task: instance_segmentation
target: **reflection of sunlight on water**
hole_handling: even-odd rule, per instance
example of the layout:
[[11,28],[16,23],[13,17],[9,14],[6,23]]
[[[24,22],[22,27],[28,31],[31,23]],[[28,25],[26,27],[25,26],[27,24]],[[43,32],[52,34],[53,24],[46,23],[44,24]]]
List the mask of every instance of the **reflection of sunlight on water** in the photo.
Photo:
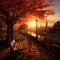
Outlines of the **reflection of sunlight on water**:
[[31,33],[32,36],[36,37],[36,34],[35,33]]
[[[30,34],[35,37],[36,37],[36,34],[32,32],[28,32],[28,34]],[[40,35],[38,35],[38,38],[40,38]]]

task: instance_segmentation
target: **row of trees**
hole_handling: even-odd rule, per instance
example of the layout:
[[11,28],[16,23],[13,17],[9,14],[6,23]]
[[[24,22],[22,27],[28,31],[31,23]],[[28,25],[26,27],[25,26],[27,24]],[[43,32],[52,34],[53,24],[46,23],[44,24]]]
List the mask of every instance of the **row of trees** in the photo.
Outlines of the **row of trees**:
[[48,30],[49,33],[53,33],[58,35],[59,34],[60,36],[60,21],[57,21],[53,26],[53,27]]
[[24,16],[28,13],[33,14],[36,16],[40,17],[41,18],[45,18],[47,15],[54,14],[53,10],[49,9],[45,9],[48,8],[53,5],[52,2],[52,0],[15,0],[17,1],[11,0],[7,0],[9,1],[1,1],[0,4],[0,19],[2,20],[6,23],[7,27],[7,41],[10,42],[13,40],[13,26],[19,18],[19,17],[23,17]]

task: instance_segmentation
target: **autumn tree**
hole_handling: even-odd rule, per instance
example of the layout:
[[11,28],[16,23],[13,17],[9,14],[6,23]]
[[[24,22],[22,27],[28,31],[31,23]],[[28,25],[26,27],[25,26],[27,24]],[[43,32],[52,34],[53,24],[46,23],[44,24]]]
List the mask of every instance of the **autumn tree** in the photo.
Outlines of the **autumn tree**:
[[5,1],[1,0],[0,5],[0,19],[1,19],[6,23],[7,27],[7,41],[11,41],[13,38],[13,26],[19,18],[20,17],[25,17],[23,16],[27,15],[27,13],[33,14],[33,15],[38,17],[42,19],[51,14],[55,14],[54,13],[52,9],[50,9],[53,5],[53,4],[52,0],[18,0],[14,1],[16,0],[11,0]]
[[53,25],[52,29],[52,33],[59,34],[60,36],[60,21],[58,21]]

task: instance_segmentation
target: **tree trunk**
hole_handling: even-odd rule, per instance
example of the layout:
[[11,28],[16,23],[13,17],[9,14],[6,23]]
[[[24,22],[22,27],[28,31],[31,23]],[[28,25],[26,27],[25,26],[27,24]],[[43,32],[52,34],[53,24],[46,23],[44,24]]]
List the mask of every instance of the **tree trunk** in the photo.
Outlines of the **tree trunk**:
[[13,40],[13,25],[11,24],[7,24],[7,41],[10,42]]
[[9,24],[7,24],[7,42],[9,42]]
[[10,43],[13,39],[13,24],[10,24],[9,30],[11,31],[9,31],[10,35],[10,41],[9,39]]

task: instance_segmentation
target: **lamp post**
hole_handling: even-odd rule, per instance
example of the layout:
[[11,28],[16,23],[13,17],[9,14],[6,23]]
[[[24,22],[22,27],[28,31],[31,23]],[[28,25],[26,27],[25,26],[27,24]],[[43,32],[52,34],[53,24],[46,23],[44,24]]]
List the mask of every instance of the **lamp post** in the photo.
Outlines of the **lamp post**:
[[47,31],[48,25],[48,21],[46,19],[46,33]]
[[37,28],[37,19],[36,22],[36,41],[38,39]]

